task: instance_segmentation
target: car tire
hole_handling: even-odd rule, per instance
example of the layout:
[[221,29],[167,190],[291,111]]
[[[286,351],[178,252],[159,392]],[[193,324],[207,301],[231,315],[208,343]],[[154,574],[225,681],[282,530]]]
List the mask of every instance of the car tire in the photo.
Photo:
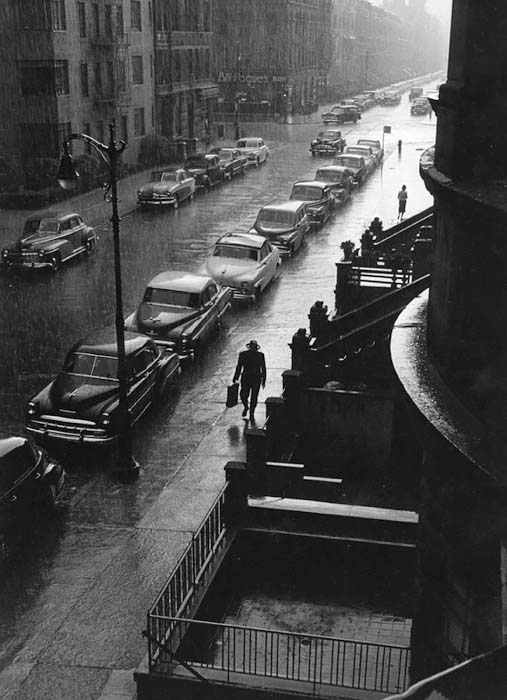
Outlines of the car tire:
[[55,254],[51,257],[50,262],[50,267],[52,272],[56,272],[59,270],[61,262],[59,256]]
[[58,502],[57,491],[56,485],[50,484],[47,488],[44,497],[44,501],[43,505],[48,511],[52,511],[56,510],[58,506]]
[[244,167],[242,167],[241,170],[241,175],[244,176],[245,176],[245,172],[246,168]]
[[255,296],[254,303],[257,304],[260,302],[261,296],[261,290],[260,286],[256,289],[255,294]]
[[88,255],[92,253],[93,251],[93,240],[89,239],[85,242],[85,253]]

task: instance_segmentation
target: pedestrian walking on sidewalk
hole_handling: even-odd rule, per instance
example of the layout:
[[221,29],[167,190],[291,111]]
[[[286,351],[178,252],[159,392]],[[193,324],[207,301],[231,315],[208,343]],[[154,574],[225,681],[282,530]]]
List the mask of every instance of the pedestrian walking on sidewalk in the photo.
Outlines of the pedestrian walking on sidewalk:
[[241,379],[240,392],[240,397],[243,407],[242,417],[246,418],[248,411],[250,420],[253,420],[259,392],[261,385],[264,389],[266,380],[266,374],[265,355],[260,351],[260,347],[256,340],[251,340],[246,344],[247,350],[240,352],[236,368],[234,373],[233,382],[236,382]]
[[402,140],[400,139],[399,138],[397,146],[398,148],[398,155],[400,158],[402,151]]
[[398,198],[398,220],[402,222],[404,214],[405,213],[408,196],[406,185],[403,185],[397,196]]

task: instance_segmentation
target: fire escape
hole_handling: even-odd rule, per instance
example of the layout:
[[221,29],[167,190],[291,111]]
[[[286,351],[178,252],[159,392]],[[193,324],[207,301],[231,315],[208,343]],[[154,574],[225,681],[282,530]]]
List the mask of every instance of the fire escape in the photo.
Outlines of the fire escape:
[[131,95],[130,82],[128,77],[130,34],[124,30],[123,16],[118,13],[113,13],[108,25],[107,21],[102,33],[90,39],[91,61],[94,67],[91,93],[96,114],[109,118],[116,112],[121,113],[128,109],[131,101]]

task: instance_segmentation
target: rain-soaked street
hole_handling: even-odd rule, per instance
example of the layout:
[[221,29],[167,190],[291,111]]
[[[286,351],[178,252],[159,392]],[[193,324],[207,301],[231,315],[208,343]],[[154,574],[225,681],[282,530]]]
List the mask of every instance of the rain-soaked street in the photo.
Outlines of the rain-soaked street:
[[[101,458],[91,453],[79,460],[71,453],[61,455],[68,475],[60,512],[43,521],[19,523],[0,543],[0,698],[101,698],[114,671],[118,684],[130,688],[132,672],[143,656],[145,613],[222,481],[225,461],[242,457],[244,425],[238,408],[224,409],[225,389],[232,378],[237,355],[249,339],[256,338],[266,356],[269,380],[259,400],[281,393],[281,372],[290,366],[289,340],[298,327],[307,327],[307,313],[317,298],[332,306],[336,263],[341,257],[340,243],[350,238],[358,244],[361,233],[375,215],[381,218],[386,229],[396,221],[398,189],[406,183],[408,191],[407,216],[432,204],[417,171],[420,152],[434,142],[435,119],[410,116],[407,93],[398,107],[374,107],[355,125],[345,125],[342,130],[350,145],[360,138],[382,138],[383,125],[391,125],[392,132],[386,135],[384,163],[334,218],[308,236],[306,246],[292,259],[283,261],[281,274],[256,306],[234,306],[207,352],[186,367],[170,391],[167,403],[146,415],[134,432],[134,454],[143,467],[138,481],[125,485],[104,468]],[[0,428],[3,435],[23,434],[25,403],[58,372],[67,350],[77,339],[114,322],[114,285],[110,223],[93,221],[101,239],[92,257],[74,261],[55,274],[19,275],[1,274],[0,344],[1,366]],[[122,217],[121,228],[125,313],[134,308],[151,277],[164,269],[197,271],[217,237],[228,232],[249,230],[261,205],[288,198],[291,185],[296,179],[313,178],[316,168],[331,159],[312,158],[307,147],[320,126],[317,112],[300,124],[259,124],[248,133],[263,136],[272,150],[267,164],[173,211],[135,211]],[[1,222],[6,240],[18,235]],[[85,219],[93,219],[91,212],[81,211]],[[398,138],[402,140],[401,155],[396,148]]]

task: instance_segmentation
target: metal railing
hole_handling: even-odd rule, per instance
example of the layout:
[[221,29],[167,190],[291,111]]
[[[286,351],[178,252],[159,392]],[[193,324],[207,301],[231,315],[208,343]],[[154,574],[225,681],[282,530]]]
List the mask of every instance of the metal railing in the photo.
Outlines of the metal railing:
[[396,289],[411,283],[412,281],[412,272],[409,266],[404,270],[391,268],[386,265],[382,267],[353,266],[350,273],[348,284],[359,286],[365,286],[384,287],[392,289]]
[[165,643],[170,627],[166,626],[166,621],[180,615],[190,614],[191,607],[196,591],[196,586],[205,576],[215,555],[223,543],[225,532],[225,520],[224,516],[225,498],[227,487],[227,482],[214,502],[196,533],[192,535],[191,541],[176,565],[169,579],[150,610],[148,614],[148,631],[155,642],[149,641],[149,651],[150,667],[159,654],[159,647],[156,642]]
[[389,693],[403,692],[409,684],[410,651],[408,647],[264,629],[173,617],[156,620],[166,633],[166,649],[161,650],[158,660],[161,670],[176,657],[188,666],[201,669],[206,668],[225,672],[229,682],[231,673],[245,674],[303,682],[312,684],[314,693],[319,685],[327,685]]

